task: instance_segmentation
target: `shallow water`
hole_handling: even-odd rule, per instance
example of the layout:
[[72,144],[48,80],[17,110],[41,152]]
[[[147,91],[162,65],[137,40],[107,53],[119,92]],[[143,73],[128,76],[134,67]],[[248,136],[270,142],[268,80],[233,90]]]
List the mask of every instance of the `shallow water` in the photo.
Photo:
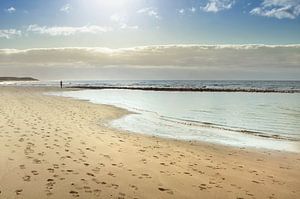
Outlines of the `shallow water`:
[[124,129],[128,131],[184,140],[194,140],[210,142],[241,147],[251,147],[300,152],[299,142],[300,140],[300,93],[244,93],[238,92],[234,93],[224,92],[172,92],[129,90],[82,90],[76,91],[53,93],[51,94],[62,96],[88,100],[94,103],[108,104],[127,109],[136,113],[126,116],[111,123],[113,127]]

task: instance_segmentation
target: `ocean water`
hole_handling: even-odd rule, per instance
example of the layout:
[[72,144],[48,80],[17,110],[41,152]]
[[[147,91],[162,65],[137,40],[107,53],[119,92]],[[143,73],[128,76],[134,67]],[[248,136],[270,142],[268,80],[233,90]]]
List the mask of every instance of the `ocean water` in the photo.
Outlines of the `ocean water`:
[[[84,87],[97,87],[120,88],[139,88],[143,89],[150,88],[183,88],[202,89],[206,89],[210,91],[218,90],[231,91],[266,91],[283,92],[287,92],[300,93],[300,81],[250,81],[228,80],[224,81],[216,80],[113,80],[115,81],[107,80],[68,80],[63,82],[64,86],[67,87],[81,86]],[[59,80],[54,81],[12,82],[0,82],[0,84],[4,84],[22,86],[59,86]]]
[[[174,139],[203,141],[208,142],[239,147],[249,147],[288,151],[296,152],[300,152],[300,93],[267,93],[245,92],[182,92],[154,91],[111,89],[84,89],[86,90],[49,93],[48,94],[87,100],[96,103],[113,105],[119,107],[124,108],[134,113],[113,121],[107,125],[131,132],[140,133]],[[299,82],[286,83],[282,84],[268,82],[268,86],[261,82],[255,82],[254,85],[243,85],[249,87],[256,88],[255,85],[260,87],[271,87],[277,89],[299,89]],[[225,86],[230,86],[227,81]],[[162,86],[157,82],[158,86]],[[219,86],[222,82],[218,82]]]

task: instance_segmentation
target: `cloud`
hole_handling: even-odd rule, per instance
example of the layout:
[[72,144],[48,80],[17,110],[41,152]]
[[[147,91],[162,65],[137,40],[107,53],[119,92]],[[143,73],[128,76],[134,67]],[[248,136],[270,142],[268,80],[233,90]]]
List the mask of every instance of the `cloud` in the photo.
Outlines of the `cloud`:
[[114,14],[110,16],[110,19],[111,21],[116,23],[117,25],[118,23],[119,28],[122,29],[136,29],[140,28],[136,25],[129,25],[128,26],[127,21],[124,16],[122,16],[118,14]]
[[146,7],[148,8],[143,8],[138,10],[137,13],[141,14],[145,14],[149,16],[157,19],[161,19],[160,15],[158,13],[156,8],[150,7]]
[[11,13],[15,13],[16,11],[17,10],[13,7],[9,7],[11,8],[5,9],[6,12]]
[[128,29],[135,30],[139,29],[139,26],[135,25],[132,26],[125,23],[121,23],[123,24],[120,24],[120,28],[123,29]]
[[80,27],[62,26],[55,26],[51,27],[45,26],[41,26],[34,24],[33,25],[29,25],[27,29],[27,32],[30,32],[44,35],[57,36],[66,36],[73,35],[79,33],[90,33],[94,34],[103,32],[107,32],[112,31],[112,28],[110,27],[105,27],[93,25],[89,25]]
[[124,17],[119,15],[120,14],[114,14],[110,16],[110,20],[115,22],[119,23],[124,21]]
[[20,30],[12,29],[0,29],[0,38],[3,38],[10,39],[14,37],[21,36],[21,32]]
[[290,19],[294,19],[300,15],[300,0],[263,0],[260,6],[255,8],[250,11],[250,14],[259,16],[272,17],[279,19],[283,19],[286,18]]
[[185,13],[185,9],[179,9],[178,12],[180,15],[184,15]]
[[60,10],[61,12],[70,13],[71,9],[72,8],[70,4],[64,4],[66,5],[62,6]]
[[189,7],[189,11],[193,13],[197,12],[196,11],[196,8],[195,7],[191,7],[190,9]]
[[185,8],[177,9],[178,14],[180,15],[184,15],[189,14],[187,13],[194,14],[196,12],[196,8],[195,7],[191,7],[189,8]]
[[23,50],[11,49],[0,49],[0,66],[20,66],[24,67],[29,66],[47,66],[58,67],[62,66],[74,68],[79,67],[99,67],[114,66],[123,67],[132,66],[138,68],[156,67],[157,68],[186,68],[218,70],[239,70],[248,71],[246,70],[258,71],[262,69],[276,71],[276,69],[287,70],[291,68],[300,72],[300,45],[157,45],[153,46],[147,46],[113,49],[107,48],[40,48]]
[[202,8],[203,11],[208,12],[213,12],[215,13],[220,11],[225,10],[231,9],[234,4],[235,4],[235,0],[208,0],[207,4],[203,7]]

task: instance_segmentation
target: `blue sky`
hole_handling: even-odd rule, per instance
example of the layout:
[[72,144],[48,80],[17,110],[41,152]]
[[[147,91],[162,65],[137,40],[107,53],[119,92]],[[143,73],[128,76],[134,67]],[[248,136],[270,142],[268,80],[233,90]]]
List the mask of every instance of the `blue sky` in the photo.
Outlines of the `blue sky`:
[[168,44],[254,44],[291,44],[300,43],[300,0],[151,0],[51,0],[32,0],[28,1],[20,0],[0,0],[0,48],[21,48],[44,47],[100,46],[115,48],[143,45]]
[[8,76],[32,76],[43,79],[194,79],[300,79],[300,0],[0,0],[0,74]]

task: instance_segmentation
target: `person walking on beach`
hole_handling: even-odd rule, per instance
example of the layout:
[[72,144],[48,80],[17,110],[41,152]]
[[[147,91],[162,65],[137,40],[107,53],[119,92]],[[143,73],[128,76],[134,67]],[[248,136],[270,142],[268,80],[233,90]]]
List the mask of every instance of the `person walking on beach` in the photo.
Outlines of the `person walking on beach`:
[[60,86],[62,89],[63,84],[61,80],[60,82]]

